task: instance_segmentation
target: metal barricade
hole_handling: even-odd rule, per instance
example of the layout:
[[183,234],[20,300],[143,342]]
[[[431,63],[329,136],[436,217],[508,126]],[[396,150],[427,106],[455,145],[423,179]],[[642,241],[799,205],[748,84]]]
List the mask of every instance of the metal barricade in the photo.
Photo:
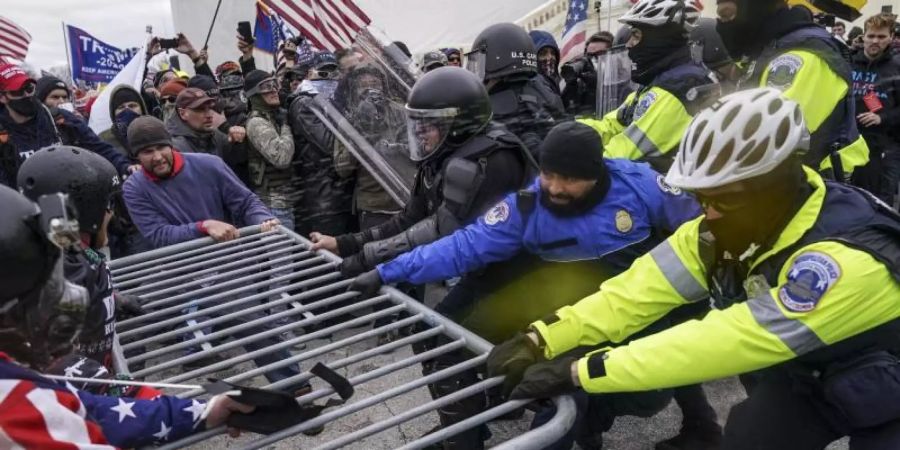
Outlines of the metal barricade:
[[[439,421],[430,412],[502,384],[502,377],[483,379],[453,393],[433,400],[426,389],[429,384],[481,367],[492,344],[395,289],[385,286],[376,296],[366,297],[346,289],[351,284],[337,270],[341,258],[326,252],[311,252],[309,240],[283,228],[261,234],[257,226],[241,229],[241,238],[220,244],[204,238],[112,261],[110,266],[116,288],[142,297],[146,315],[118,322],[113,361],[118,371],[140,379],[167,383],[204,382],[208,376],[235,383],[296,391],[297,386],[313,385],[296,399],[301,405],[334,395],[332,387],[320,384],[308,370],[316,361],[344,374],[358,393],[344,404],[323,411],[321,415],[267,436],[246,434],[234,442],[207,441],[223,433],[224,427],[206,431],[166,444],[162,448],[180,448],[195,444],[202,448],[237,447],[252,449],[267,447],[334,449],[348,446],[422,448],[502,416],[524,406],[528,401],[511,401],[417,439],[406,435],[403,427],[423,434]],[[498,444],[495,448],[538,449],[560,438],[574,423],[575,403],[569,396],[556,399],[557,413],[548,424]],[[455,364],[423,376],[420,372],[420,363],[453,352],[465,355]],[[203,389],[171,392],[185,398],[204,395]],[[324,425],[327,429],[319,436],[302,435]],[[432,344],[411,352],[414,345],[428,341]],[[392,335],[371,347],[378,336]],[[381,407],[386,413],[372,412]]]

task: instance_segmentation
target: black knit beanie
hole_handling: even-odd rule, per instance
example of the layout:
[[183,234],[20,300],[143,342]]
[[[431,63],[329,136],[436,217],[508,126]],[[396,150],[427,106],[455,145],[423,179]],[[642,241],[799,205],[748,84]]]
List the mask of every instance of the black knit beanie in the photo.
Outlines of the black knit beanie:
[[127,130],[127,137],[130,156],[135,157],[142,149],[156,145],[172,145],[172,139],[170,134],[162,121],[152,116],[140,116],[132,121]]
[[571,121],[555,126],[548,134],[539,147],[540,166],[542,170],[573,178],[602,180],[608,178],[607,168],[603,160],[603,146],[600,135],[590,126],[575,121]]

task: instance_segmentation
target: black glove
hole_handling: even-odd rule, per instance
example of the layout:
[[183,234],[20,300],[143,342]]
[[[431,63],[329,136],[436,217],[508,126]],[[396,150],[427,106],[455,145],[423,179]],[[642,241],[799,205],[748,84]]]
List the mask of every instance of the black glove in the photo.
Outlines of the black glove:
[[124,320],[142,315],[146,313],[141,304],[141,300],[139,296],[128,294],[117,293],[114,293],[115,301],[115,315],[117,320]]
[[349,278],[355,277],[368,271],[374,268],[369,266],[363,253],[361,252],[356,254],[345,257],[340,264],[340,271],[343,276]]
[[371,270],[360,275],[355,278],[348,288],[348,291],[357,291],[366,296],[371,296],[378,292],[379,288],[384,284],[379,273],[377,270]]
[[503,395],[507,396],[521,380],[526,369],[530,366],[544,359],[541,351],[534,342],[523,333],[519,333],[513,338],[494,347],[490,353],[486,362],[489,377],[506,375],[503,387]]
[[572,365],[579,359],[573,356],[569,356],[534,364],[525,371],[524,376],[520,383],[514,388],[509,396],[509,399],[550,398],[576,390],[573,380]]

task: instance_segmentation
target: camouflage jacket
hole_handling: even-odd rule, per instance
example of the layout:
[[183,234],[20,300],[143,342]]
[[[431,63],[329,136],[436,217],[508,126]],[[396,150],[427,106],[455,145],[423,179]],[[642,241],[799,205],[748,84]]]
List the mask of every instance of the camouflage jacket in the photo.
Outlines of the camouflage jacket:
[[277,125],[273,114],[254,110],[249,115],[246,126],[247,138],[249,142],[248,163],[251,187],[264,204],[271,208],[292,208],[297,198],[297,194],[293,181],[293,171],[291,166],[294,156],[294,140],[289,124]]

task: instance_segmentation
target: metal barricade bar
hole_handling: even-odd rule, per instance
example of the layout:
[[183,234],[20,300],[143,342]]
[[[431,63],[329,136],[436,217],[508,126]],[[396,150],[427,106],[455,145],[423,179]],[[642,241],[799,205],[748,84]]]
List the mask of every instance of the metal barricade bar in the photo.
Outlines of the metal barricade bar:
[[[204,238],[113,261],[113,283],[142,298],[147,314],[118,323],[113,358],[117,370],[135,377],[172,384],[214,376],[228,382],[291,391],[318,381],[308,369],[318,361],[332,370],[342,370],[359,395],[308,420],[266,436],[251,435],[252,441],[228,442],[229,446],[258,449],[287,440],[289,447],[334,449],[379,436],[393,428],[438,421],[429,413],[499,386],[503,378],[474,379],[448,395],[433,399],[424,388],[451,377],[470,376],[483,365],[491,344],[392,287],[383,287],[378,295],[368,297],[346,289],[351,284],[336,271],[341,258],[326,252],[311,252],[309,241],[283,228],[260,234],[258,227],[242,228],[239,240],[220,243]],[[536,448],[559,439],[574,423],[574,402],[566,396],[557,400],[557,413],[548,424],[503,443],[504,448]],[[478,426],[524,406],[528,401],[514,401],[495,406],[450,426],[411,440],[405,437],[391,446],[419,449]],[[220,439],[224,426],[169,443],[160,448],[180,448],[210,439]],[[296,398],[300,405],[336,395],[333,388],[322,384]],[[412,403],[401,412],[376,420],[369,418],[379,404],[387,408],[388,402]],[[333,436],[310,438],[301,433],[333,423],[336,428]],[[416,375],[417,367],[436,358],[447,358],[447,365]],[[339,424],[363,417],[363,425],[341,433]],[[204,395],[201,389],[179,392],[181,398]]]

